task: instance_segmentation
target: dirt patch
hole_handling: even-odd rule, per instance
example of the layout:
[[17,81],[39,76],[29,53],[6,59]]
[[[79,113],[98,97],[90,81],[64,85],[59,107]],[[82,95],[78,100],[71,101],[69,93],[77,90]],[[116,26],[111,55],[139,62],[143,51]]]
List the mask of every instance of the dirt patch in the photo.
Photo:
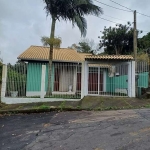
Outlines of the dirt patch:
[[129,98],[113,97],[99,97],[87,96],[89,97],[84,97],[82,101],[81,99],[80,105],[81,103],[81,108],[90,109],[107,110],[116,109],[120,109],[137,108],[141,108],[143,107],[150,108],[150,99],[143,99]]
[[0,103],[0,110],[5,111],[9,111],[28,110],[50,110],[58,110],[62,111],[79,110],[96,110],[100,111],[105,110],[118,110],[125,109],[144,108],[150,108],[150,99],[141,99],[131,98],[113,97],[100,97],[94,96],[96,97],[90,96],[86,96],[88,97],[84,97],[81,101],[74,101],[68,102],[70,101],[47,102],[35,103],[17,104],[8,105]]
[[5,106],[6,108],[6,104],[2,103],[0,103],[0,109],[4,108]]
[[106,112],[90,111],[92,112],[88,115],[83,117],[83,118],[72,120],[70,122],[82,123],[97,122],[105,120],[109,121],[116,120],[120,120],[130,118],[136,118],[140,116],[134,111],[132,110],[120,110],[122,111],[118,110],[120,111],[104,111]]

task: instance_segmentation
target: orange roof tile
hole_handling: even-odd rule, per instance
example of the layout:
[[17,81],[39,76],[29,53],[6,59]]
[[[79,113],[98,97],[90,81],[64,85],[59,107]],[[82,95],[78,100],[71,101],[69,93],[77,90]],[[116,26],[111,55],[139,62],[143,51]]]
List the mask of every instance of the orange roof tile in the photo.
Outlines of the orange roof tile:
[[89,55],[87,56],[86,54],[85,59],[89,60],[87,59],[111,59],[124,60],[129,60],[134,59],[133,56],[129,55]]
[[[121,59],[128,60],[132,59],[134,58],[130,55],[94,55],[86,53],[79,53],[75,50],[66,48],[62,48],[58,49],[54,49],[53,54],[53,61],[57,61],[72,62],[80,62],[91,59],[112,59],[123,60]],[[25,60],[35,60],[48,61],[49,51],[49,47],[37,46],[31,46],[26,50],[22,53],[22,54],[18,56],[18,59]]]
[[[32,46],[30,47],[20,55],[19,54],[18,59],[27,60],[41,60],[46,61],[48,60],[49,52],[49,47],[37,46]],[[76,50],[64,48],[59,48],[61,49],[54,49],[53,54],[53,59],[54,61],[58,61],[75,62],[79,62],[84,61],[84,56],[80,55]]]

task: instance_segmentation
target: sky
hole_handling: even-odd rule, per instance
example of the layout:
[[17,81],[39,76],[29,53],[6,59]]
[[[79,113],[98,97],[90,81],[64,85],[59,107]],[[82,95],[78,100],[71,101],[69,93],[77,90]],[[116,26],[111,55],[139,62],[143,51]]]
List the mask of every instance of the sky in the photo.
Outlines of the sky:
[[[14,63],[17,61],[17,57],[24,51],[32,45],[42,46],[41,39],[42,36],[49,36],[50,34],[51,20],[50,16],[46,17],[46,14],[44,8],[45,5],[42,0],[0,0],[0,57],[2,58],[4,63]],[[86,38],[93,39],[95,43],[99,42],[98,36],[102,36],[101,35],[100,31],[103,31],[104,27],[114,26],[118,23],[125,24],[128,22],[127,21],[133,22],[133,13],[131,12],[122,11],[115,9],[109,7],[101,4],[93,0],[94,4],[99,5],[103,10],[103,15],[99,16],[101,17],[114,22],[110,22],[93,16],[86,16],[88,28],[87,29],[87,34]],[[81,39],[81,35],[79,29],[76,27],[73,28],[71,23],[61,20],[56,22],[56,29],[55,36],[61,36],[62,42],[61,48],[65,48],[72,45],[74,43],[78,43]],[[150,5],[150,1],[146,0],[140,1],[142,0],[112,0],[119,3],[125,6],[144,14],[149,15],[150,11],[149,7]],[[137,14],[137,29],[145,31],[140,35],[141,37],[149,31],[150,31],[150,18],[142,15]],[[117,5],[109,0],[97,0],[104,3],[118,8],[126,9],[118,5]]]

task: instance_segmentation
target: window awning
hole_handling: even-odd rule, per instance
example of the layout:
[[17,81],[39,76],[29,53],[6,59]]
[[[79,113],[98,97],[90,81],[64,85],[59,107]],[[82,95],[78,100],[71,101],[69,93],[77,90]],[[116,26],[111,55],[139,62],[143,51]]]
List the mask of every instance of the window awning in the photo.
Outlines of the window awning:
[[95,67],[106,68],[110,68],[112,66],[108,64],[88,64],[89,67]]

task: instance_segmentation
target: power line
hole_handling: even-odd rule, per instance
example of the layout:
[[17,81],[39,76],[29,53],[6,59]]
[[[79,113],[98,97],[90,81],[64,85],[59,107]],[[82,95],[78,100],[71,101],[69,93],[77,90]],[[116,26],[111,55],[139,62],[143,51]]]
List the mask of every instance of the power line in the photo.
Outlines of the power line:
[[117,18],[112,16],[102,14],[105,16],[119,20],[129,22],[128,20],[125,20]]
[[[125,8],[129,10],[133,11],[133,10],[129,8],[118,3],[112,0],[109,0],[112,2]],[[150,16],[148,15],[142,14],[144,13],[136,12],[139,14],[150,18]]]
[[112,8],[124,11],[129,12],[133,12],[131,11],[130,11],[123,9],[111,6],[107,4],[101,2],[97,0],[93,0],[99,3],[107,6]]
[[[118,24],[122,24],[121,23],[115,22],[111,20],[106,19],[95,15],[92,15],[106,21]],[[137,31],[148,32],[146,33],[150,32],[150,31],[147,31],[139,30]]]
[[112,2],[125,8],[131,11],[133,11],[133,10],[120,4],[112,0],[109,0]]
[[93,16],[100,18],[100,19],[108,21],[116,24],[120,24],[120,23],[115,22],[101,17],[94,15]]
[[150,18],[150,16],[143,14],[139,12],[136,12],[139,14]]

